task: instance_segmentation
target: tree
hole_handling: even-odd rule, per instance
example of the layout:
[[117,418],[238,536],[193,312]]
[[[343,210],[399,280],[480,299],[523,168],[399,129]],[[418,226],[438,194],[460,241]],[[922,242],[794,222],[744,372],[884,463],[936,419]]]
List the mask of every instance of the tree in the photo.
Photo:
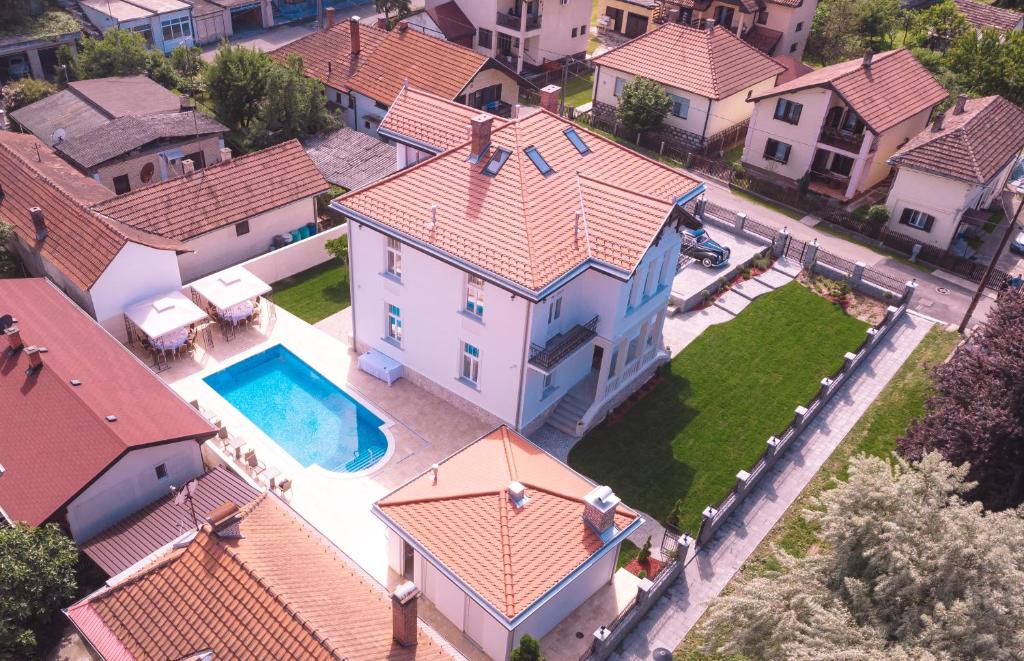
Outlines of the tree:
[[855,57],[862,46],[858,32],[861,17],[860,0],[822,0],[816,9],[807,46],[808,57],[827,65]]
[[13,111],[42,99],[56,92],[56,87],[51,83],[45,80],[37,80],[29,78],[25,78],[10,83],[2,88],[2,95],[3,105],[9,113]]
[[934,658],[1012,659],[1024,646],[1024,550],[1018,542],[1024,534],[1024,516],[1019,512],[985,513],[980,505],[960,498],[972,485],[966,481],[967,466],[955,467],[933,452],[916,464],[860,455],[850,461],[849,480],[824,493],[805,515],[819,525],[824,552],[799,559],[777,551],[781,570],[742,582],[736,590],[720,598],[708,613],[709,649],[754,659],[785,658],[903,659]]
[[943,51],[960,36],[969,32],[975,32],[953,0],[944,0],[923,10],[910,12],[912,17],[910,30],[913,41],[918,45],[936,46]]
[[672,101],[665,92],[661,84],[649,78],[639,76],[624,84],[619,97],[619,102],[615,112],[619,121],[634,131],[641,132],[648,131],[658,128],[665,117],[672,107]]
[[77,79],[86,79],[117,76],[130,76],[146,73],[150,63],[149,54],[144,39],[141,34],[128,30],[115,29],[105,32],[101,39],[84,38],[81,43],[78,56],[74,59],[72,67],[74,75]]
[[18,522],[14,527],[0,527],[0,658],[24,658],[35,656],[36,631],[49,623],[55,612],[67,605],[75,593],[78,553],[75,545],[54,523],[34,528]]
[[972,496],[979,498],[990,509],[1013,507],[1024,501],[1024,377],[1024,296],[1003,295],[991,310],[985,324],[977,328],[969,344],[958,350],[948,362],[935,369],[936,393],[927,401],[925,415],[911,426],[906,435],[898,441],[898,453],[909,459],[916,459],[931,451],[938,451],[948,460],[955,463],[971,462],[970,478],[979,484]]
[[201,59],[202,49],[196,45],[190,48],[180,44],[170,54],[167,58],[177,77],[177,88],[190,95],[194,95],[202,89],[202,74],[207,64]]
[[286,140],[330,129],[336,125],[336,121],[327,108],[323,86],[318,80],[304,76],[302,57],[292,53],[283,65],[272,62],[266,73],[264,88],[265,95],[256,118],[246,136],[246,144],[251,147],[263,147]]
[[903,12],[898,0],[862,0],[859,6],[859,26],[858,30],[862,41],[862,46],[877,51],[893,46],[894,36],[903,25]]
[[374,0],[375,10],[384,15],[389,30],[393,24],[391,17],[393,13],[395,17],[395,21],[400,20],[411,13],[411,0]]
[[946,57],[946,65],[963,89],[980,96],[997,94],[1019,105],[1024,105],[1024,32],[1014,31],[1004,34],[992,29],[985,29],[979,39],[973,30],[963,34],[955,40]]
[[221,45],[210,66],[206,68],[203,76],[215,113],[220,121],[235,129],[245,128],[256,118],[260,111],[260,105],[266,94],[267,79],[274,62],[269,56],[262,52],[239,46],[230,45],[225,41]]
[[528,634],[524,634],[520,641],[519,646],[511,652],[510,661],[546,661],[546,657],[541,654],[539,642],[533,638]]
[[329,254],[338,259],[343,265],[347,264],[348,258],[348,240],[347,235],[343,234],[336,238],[325,241],[325,248]]
[[871,223],[877,225],[884,225],[889,219],[889,212],[885,204],[879,203],[869,207],[866,214],[866,219]]

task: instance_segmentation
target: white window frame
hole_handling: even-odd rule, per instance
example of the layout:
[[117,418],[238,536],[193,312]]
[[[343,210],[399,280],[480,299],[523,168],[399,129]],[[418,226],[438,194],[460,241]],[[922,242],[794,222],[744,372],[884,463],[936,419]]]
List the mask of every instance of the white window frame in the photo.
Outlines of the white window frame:
[[673,103],[670,112],[673,116],[683,119],[687,119],[690,105],[690,101],[688,98],[670,93],[667,94]]
[[[173,40],[192,37],[191,21],[189,17],[185,16],[183,17],[179,16],[161,20],[161,34],[164,41]],[[169,30],[171,36],[167,35]],[[178,34],[175,34],[176,27]]]
[[479,386],[480,350],[476,346],[461,340],[460,372],[460,379],[475,386]]
[[482,318],[484,314],[484,290],[485,282],[482,278],[468,273],[466,288],[466,301],[464,307],[464,311],[468,314],[476,318]]
[[385,266],[385,273],[399,280],[402,280],[402,264],[401,241],[392,237],[386,237]]
[[613,96],[618,99],[621,96],[624,86],[627,82],[624,78],[616,77],[614,81]]
[[549,304],[548,313],[548,323],[549,325],[560,318],[562,310],[562,296],[558,296]]
[[404,335],[401,311],[400,307],[386,302],[386,313],[385,338],[401,347],[403,343]]
[[930,214],[913,208],[912,211],[908,219],[907,224],[912,227],[923,230],[926,228]]

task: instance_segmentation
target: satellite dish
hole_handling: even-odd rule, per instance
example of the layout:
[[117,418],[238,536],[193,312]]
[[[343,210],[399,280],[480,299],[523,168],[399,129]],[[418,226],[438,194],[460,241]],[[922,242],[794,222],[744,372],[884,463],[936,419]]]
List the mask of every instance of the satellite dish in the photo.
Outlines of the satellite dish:
[[51,144],[55,145],[61,142],[65,138],[66,132],[64,128],[56,128],[51,135]]
[[0,333],[6,330],[14,324],[14,321],[12,316],[8,314],[3,314],[5,315],[0,316]]

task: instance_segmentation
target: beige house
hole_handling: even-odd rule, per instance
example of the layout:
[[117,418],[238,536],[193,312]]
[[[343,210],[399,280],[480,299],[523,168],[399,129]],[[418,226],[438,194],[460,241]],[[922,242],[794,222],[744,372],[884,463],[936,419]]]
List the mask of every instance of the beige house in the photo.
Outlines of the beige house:
[[766,93],[775,87],[777,78],[786,68],[720,26],[699,29],[676,24],[666,24],[657,29],[593,59],[597,69],[594,77],[593,110],[595,119],[614,123],[619,97],[625,84],[638,76],[650,78],[662,84],[674,103],[661,128],[666,142],[680,149],[696,149],[734,130],[739,136],[753,109],[746,99],[752,94]]
[[803,56],[818,0],[598,0],[599,27],[634,38],[669,22],[705,28],[711,21],[728,29],[755,47],[770,55],[789,55],[799,60]]
[[952,247],[960,253],[968,250],[966,238],[976,234],[991,215],[986,209],[992,205],[1003,188],[1017,158],[1024,146],[1024,110],[998,96],[969,100],[962,94],[951,111],[936,115],[933,123],[887,160],[898,170],[886,202],[890,215],[887,226],[922,243],[945,249]]
[[884,180],[892,171],[887,159],[928,124],[933,108],[947,96],[947,92],[905,48],[820,68],[770,90],[753,94],[750,99],[754,107],[744,146],[742,161],[749,175],[788,188],[804,188],[843,201],[848,201]]

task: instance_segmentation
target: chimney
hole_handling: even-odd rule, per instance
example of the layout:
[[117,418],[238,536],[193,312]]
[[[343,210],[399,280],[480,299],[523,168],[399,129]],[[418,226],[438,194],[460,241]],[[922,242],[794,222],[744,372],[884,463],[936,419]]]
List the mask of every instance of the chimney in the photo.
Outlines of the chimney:
[[602,537],[614,528],[614,517],[616,508],[621,501],[608,486],[598,486],[584,496],[584,508],[583,519],[592,530]]
[[350,48],[351,56],[358,56],[361,50],[359,18],[358,16],[352,16],[349,21],[350,25]]
[[4,331],[4,333],[7,337],[9,348],[8,354],[12,354],[18,351],[24,346],[20,334],[20,329],[16,326],[11,326]]
[[219,539],[239,539],[243,537],[240,530],[240,517],[238,516],[239,508],[234,502],[226,501],[208,514],[207,519],[207,523],[212,527],[212,531]]
[[220,162],[229,162],[232,158],[232,150],[228,147],[223,147],[219,149],[220,157]]
[[408,29],[409,25],[408,21],[403,19],[397,23],[397,29],[399,33],[404,33]]
[[435,486],[438,481],[439,465],[435,463],[431,466],[432,478],[432,482]]
[[559,115],[561,87],[552,84],[545,87],[540,90],[540,104],[542,108],[554,114]]
[[705,19],[705,27],[708,33],[712,32],[716,24],[715,19]]
[[493,116],[483,113],[471,119],[471,152],[470,156],[476,163],[480,159],[490,144]]
[[863,68],[866,70],[870,70],[872,63],[873,53],[870,49],[865,51],[863,58]]
[[957,97],[953,113],[953,115],[958,115],[962,114],[965,110],[965,106],[968,99],[966,94],[961,94]]
[[29,366],[25,374],[31,375],[40,370],[43,365],[40,347],[30,346],[25,349],[25,353],[28,357],[29,361]]
[[412,581],[406,581],[397,586],[392,595],[393,633],[394,640],[402,647],[414,647],[417,643],[417,604],[420,591]]
[[48,233],[43,212],[40,207],[31,207],[29,210],[36,234],[36,241],[43,241],[46,237]]
[[326,28],[329,29],[333,27],[335,23],[335,11],[336,11],[334,7],[328,7],[325,9],[326,23]]
[[185,112],[190,111],[194,109],[190,98],[187,94],[179,96],[179,112]]
[[184,159],[181,161],[182,167],[182,174],[185,176],[191,176],[195,171],[194,162],[190,159]]
[[383,17],[379,17],[377,20],[376,27],[384,30],[388,30],[388,25],[387,20]]
[[932,131],[935,132],[939,132],[943,130],[944,119],[945,117],[945,113],[939,113],[933,118]]

